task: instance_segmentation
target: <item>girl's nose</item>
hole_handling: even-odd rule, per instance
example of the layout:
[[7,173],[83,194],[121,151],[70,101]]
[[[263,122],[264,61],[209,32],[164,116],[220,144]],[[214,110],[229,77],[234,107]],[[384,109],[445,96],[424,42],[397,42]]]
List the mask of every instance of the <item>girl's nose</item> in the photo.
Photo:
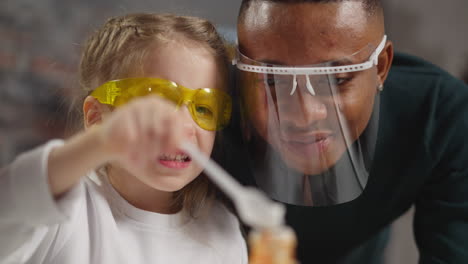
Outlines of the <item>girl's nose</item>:
[[192,116],[188,108],[189,107],[185,105],[179,109],[180,117],[183,123],[184,135],[188,136],[189,138],[195,136],[196,126],[198,126]]

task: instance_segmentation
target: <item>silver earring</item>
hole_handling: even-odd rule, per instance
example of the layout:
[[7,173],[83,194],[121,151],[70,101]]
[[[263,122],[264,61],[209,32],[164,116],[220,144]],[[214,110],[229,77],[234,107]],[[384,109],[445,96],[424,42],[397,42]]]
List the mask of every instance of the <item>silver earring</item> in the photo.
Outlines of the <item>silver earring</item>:
[[383,84],[381,84],[377,87],[378,91],[382,92],[384,88]]

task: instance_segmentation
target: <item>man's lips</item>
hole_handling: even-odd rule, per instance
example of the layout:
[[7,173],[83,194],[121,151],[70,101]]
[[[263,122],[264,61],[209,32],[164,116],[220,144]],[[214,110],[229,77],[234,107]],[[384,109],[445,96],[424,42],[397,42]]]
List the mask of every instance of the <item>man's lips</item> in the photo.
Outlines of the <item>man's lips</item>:
[[329,147],[333,140],[334,134],[330,132],[313,132],[315,133],[289,135],[286,137],[282,137],[281,140],[282,145],[290,152],[301,157],[312,157],[320,155],[324,153],[328,152]]
[[331,132],[313,132],[315,133],[301,134],[290,134],[281,136],[281,140],[283,143],[292,144],[312,144],[327,140],[335,135]]

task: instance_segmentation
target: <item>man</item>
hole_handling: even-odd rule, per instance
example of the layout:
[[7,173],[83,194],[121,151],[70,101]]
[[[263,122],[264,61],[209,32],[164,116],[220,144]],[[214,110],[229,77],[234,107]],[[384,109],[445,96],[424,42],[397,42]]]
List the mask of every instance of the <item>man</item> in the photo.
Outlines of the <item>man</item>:
[[[381,263],[387,235],[387,227],[415,203],[416,209],[414,225],[417,244],[420,252],[420,263],[468,263],[468,144],[465,139],[468,134],[468,88],[460,81],[432,65],[416,58],[400,54],[394,56],[392,43],[385,35],[383,11],[379,0],[243,0],[238,21],[238,50],[235,62],[238,69],[238,90],[240,98],[241,128],[245,144],[240,156],[235,159],[237,166],[229,169],[245,183],[256,185],[274,199],[287,204],[287,223],[293,227],[298,236],[298,259],[302,263]],[[238,166],[240,157],[247,157],[246,166]]]

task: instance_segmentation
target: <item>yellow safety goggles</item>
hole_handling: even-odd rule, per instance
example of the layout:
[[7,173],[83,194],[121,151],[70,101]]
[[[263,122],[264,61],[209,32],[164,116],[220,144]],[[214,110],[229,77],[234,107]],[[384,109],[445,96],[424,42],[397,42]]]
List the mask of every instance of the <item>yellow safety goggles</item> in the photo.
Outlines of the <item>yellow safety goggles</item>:
[[218,89],[206,88],[190,89],[168,80],[157,78],[127,78],[125,79],[115,80],[104,83],[92,92],[91,96],[95,97],[100,103],[110,105],[117,107],[122,105],[134,98],[151,94],[155,94],[173,102],[178,106],[185,104],[188,108],[194,121],[203,129],[211,131],[219,130],[227,126],[230,120],[232,108],[232,101],[230,96],[226,93]]

